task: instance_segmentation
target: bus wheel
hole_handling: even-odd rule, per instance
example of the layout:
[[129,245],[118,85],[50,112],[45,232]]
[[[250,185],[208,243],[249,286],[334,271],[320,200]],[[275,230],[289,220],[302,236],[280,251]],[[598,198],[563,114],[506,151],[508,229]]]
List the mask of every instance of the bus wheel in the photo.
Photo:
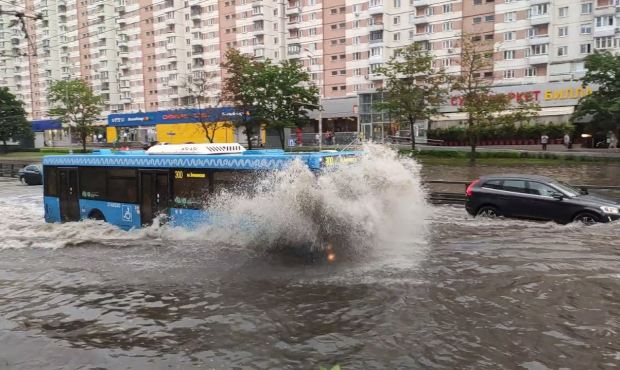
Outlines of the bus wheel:
[[105,217],[102,213],[102,212],[96,209],[91,211],[88,217],[90,219],[97,220],[106,221]]

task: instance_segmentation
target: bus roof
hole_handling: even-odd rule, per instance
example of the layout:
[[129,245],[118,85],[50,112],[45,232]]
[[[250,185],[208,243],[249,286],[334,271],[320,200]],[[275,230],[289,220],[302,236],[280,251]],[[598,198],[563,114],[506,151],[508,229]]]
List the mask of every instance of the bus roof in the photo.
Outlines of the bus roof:
[[44,166],[79,166],[141,168],[195,168],[218,169],[247,170],[274,170],[283,168],[289,163],[298,158],[310,168],[315,170],[334,164],[353,161],[361,155],[361,151],[351,151],[291,152],[286,152],[282,150],[246,150],[240,153],[230,154],[150,154],[142,150],[126,151],[118,151],[114,152],[109,149],[102,149],[89,154],[75,154],[44,156],[42,162]]

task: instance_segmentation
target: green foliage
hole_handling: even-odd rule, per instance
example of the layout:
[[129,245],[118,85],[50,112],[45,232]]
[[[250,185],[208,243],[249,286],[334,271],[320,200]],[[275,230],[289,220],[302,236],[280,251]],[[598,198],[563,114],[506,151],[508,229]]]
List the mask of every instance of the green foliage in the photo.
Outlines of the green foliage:
[[253,85],[255,81],[254,77],[256,72],[263,66],[248,56],[243,54],[237,49],[231,48],[226,51],[225,60],[221,66],[226,72],[222,85],[221,95],[220,100],[244,114],[239,117],[233,117],[230,122],[237,127],[243,127],[247,140],[250,149],[252,149],[252,137],[260,133],[260,126],[261,122],[255,118],[254,109],[254,92],[258,87]]
[[52,107],[49,111],[50,115],[60,118],[62,122],[68,124],[76,130],[81,139],[83,150],[86,150],[86,139],[95,129],[94,124],[101,113],[103,100],[102,97],[94,94],[91,88],[85,81],[76,79],[77,80],[57,81],[50,86],[48,99]]
[[279,134],[281,145],[283,149],[285,144],[284,129],[294,127],[303,123],[308,120],[307,111],[317,106],[318,98],[318,89],[310,83],[310,75],[302,69],[299,63],[289,60],[283,62],[279,65],[273,64],[268,60],[257,65],[252,69],[251,82],[241,88],[241,92],[245,99],[252,102],[253,109],[251,113],[254,119],[264,123],[270,128],[276,130]]
[[486,127],[501,125],[508,127],[515,124],[528,122],[540,108],[537,103],[529,99],[522,99],[513,104],[512,97],[507,94],[496,93],[492,92],[492,80],[485,78],[484,73],[492,70],[493,59],[488,55],[492,50],[492,45],[473,41],[471,35],[463,35],[461,39],[461,56],[460,60],[462,73],[453,80],[452,90],[459,93],[462,104],[458,108],[459,112],[466,113],[467,117],[465,132],[471,148],[471,157],[472,161],[476,158],[475,153],[476,145],[480,138],[480,132]]
[[[571,133],[574,128],[570,123],[556,124],[529,124],[517,125],[511,123],[507,124],[494,126],[484,126],[478,127],[476,145],[479,141],[512,139],[523,140],[538,140],[544,132],[552,139],[561,139],[566,132]],[[432,139],[438,139],[446,141],[464,141],[468,139],[467,132],[467,128],[463,126],[453,126],[448,128],[442,128],[432,129],[428,131],[428,137]]]
[[615,55],[608,51],[595,51],[595,53],[587,56],[585,60],[585,65],[586,73],[583,79],[583,83],[584,87],[590,84],[598,85],[598,90],[589,95],[581,98],[572,118],[575,122],[591,115],[591,121],[583,124],[584,128],[595,132],[616,131],[620,130],[620,56]]
[[10,140],[17,141],[29,139],[32,137],[32,131],[31,126],[27,119],[27,115],[22,102],[17,99],[5,86],[0,89],[0,139],[6,151],[7,143]]
[[387,78],[386,87],[378,90],[385,93],[384,100],[376,105],[378,109],[389,113],[391,119],[397,122],[408,124],[410,128],[412,148],[415,148],[414,124],[418,120],[426,120],[438,113],[439,108],[447,98],[448,92],[445,86],[448,80],[445,71],[433,69],[433,56],[427,51],[422,49],[418,43],[413,43],[400,51],[399,55],[392,57],[385,67],[377,70]]

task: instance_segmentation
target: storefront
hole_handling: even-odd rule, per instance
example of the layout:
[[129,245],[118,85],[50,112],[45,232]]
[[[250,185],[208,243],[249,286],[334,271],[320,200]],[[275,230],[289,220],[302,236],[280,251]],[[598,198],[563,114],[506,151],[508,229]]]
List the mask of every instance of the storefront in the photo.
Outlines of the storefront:
[[[541,84],[518,85],[512,86],[498,86],[491,89],[496,93],[508,94],[512,98],[515,103],[522,101],[539,103],[540,110],[534,120],[539,123],[564,123],[568,122],[580,98],[590,95],[597,87],[593,85],[584,86],[578,81],[572,82],[560,82]],[[453,95],[445,106],[440,109],[442,114],[433,118],[433,128],[442,128],[457,125],[465,121],[467,118],[466,114],[458,112],[458,108],[463,104],[463,100],[461,96]]]
[[[365,93],[359,94],[359,98],[360,124],[363,137],[366,140],[372,140],[378,142],[382,142],[389,139],[404,137],[410,137],[410,129],[409,125],[403,125],[391,120],[388,113],[378,110],[376,104],[383,101],[384,95],[379,91],[374,93]],[[428,121],[422,120],[415,123],[414,128],[416,143],[427,143],[427,138],[426,134],[428,127]]]
[[64,128],[60,120],[54,119],[48,119],[46,120],[37,120],[31,121],[31,125],[34,136],[34,142],[35,148],[52,147],[67,146],[71,144],[71,132],[69,127]]
[[108,116],[107,139],[109,143],[120,143],[139,142],[144,143],[156,141],[176,144],[183,143],[208,143],[206,128],[216,143],[225,143],[238,142],[243,144],[247,141],[242,129],[236,129],[230,122],[231,117],[242,115],[231,108],[210,108],[201,110],[178,110],[121,114],[112,114]]

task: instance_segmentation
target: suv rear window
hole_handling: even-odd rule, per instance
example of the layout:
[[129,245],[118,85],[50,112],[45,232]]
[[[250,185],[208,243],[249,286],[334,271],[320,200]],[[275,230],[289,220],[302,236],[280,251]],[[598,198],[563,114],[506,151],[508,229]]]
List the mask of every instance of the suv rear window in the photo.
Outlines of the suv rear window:
[[501,190],[502,188],[501,180],[488,180],[490,181],[486,181],[482,186],[483,188],[487,188]]

